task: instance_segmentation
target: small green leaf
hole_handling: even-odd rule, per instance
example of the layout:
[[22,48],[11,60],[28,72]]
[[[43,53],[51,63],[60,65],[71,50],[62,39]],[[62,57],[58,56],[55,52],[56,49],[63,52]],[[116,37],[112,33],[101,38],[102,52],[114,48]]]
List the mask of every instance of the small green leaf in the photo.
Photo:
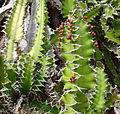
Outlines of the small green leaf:
[[109,6],[105,6],[104,8],[105,14],[104,14],[106,19],[110,18],[109,17],[113,18],[113,14],[117,14],[117,12],[113,7]]
[[88,9],[87,8],[87,4],[81,1],[78,3],[80,4],[80,8],[84,10]]
[[85,76],[81,76],[80,78],[75,81],[75,84],[79,87],[83,88],[92,89],[94,88],[95,81],[94,80],[94,73],[92,73],[90,74]]
[[71,10],[72,11],[75,7],[75,5],[74,0],[63,0],[62,3],[63,3],[62,8],[62,13],[64,17],[68,17],[68,16]]
[[115,82],[120,88],[120,76],[119,76],[115,78]]
[[106,48],[104,46],[103,55],[105,56],[103,56],[105,60],[106,64],[108,68],[114,76],[117,76],[118,75],[115,69],[113,61],[111,58],[111,56],[110,51]]
[[85,112],[88,107],[89,106],[88,101],[87,95],[82,93],[83,92],[78,91],[77,90],[75,99],[77,103],[71,107],[73,108],[73,109],[79,112]]
[[85,0],[88,2],[97,3],[96,0]]
[[106,35],[108,39],[119,44],[120,44],[120,38],[115,36],[115,33],[111,30],[107,32],[106,31]]
[[113,0],[112,2],[113,6],[117,9],[120,9],[120,0]]
[[97,48],[95,48],[95,52],[94,57],[96,60],[101,60],[102,58],[102,52]]
[[70,93],[64,93],[66,94],[62,97],[62,101],[66,104],[70,106],[71,105],[77,104],[76,103],[76,101],[74,99],[74,95]]
[[110,28],[105,24],[107,23],[107,19],[106,19],[102,17],[101,18],[101,22],[102,28],[105,32],[106,31]]

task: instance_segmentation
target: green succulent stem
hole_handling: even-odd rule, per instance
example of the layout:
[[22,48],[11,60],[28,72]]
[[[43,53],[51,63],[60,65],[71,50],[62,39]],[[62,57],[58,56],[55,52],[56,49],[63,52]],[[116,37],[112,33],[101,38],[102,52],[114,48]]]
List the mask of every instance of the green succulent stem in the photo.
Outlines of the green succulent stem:
[[93,103],[92,108],[94,111],[94,112],[99,114],[102,113],[103,109],[104,111],[105,105],[105,99],[107,88],[107,86],[105,74],[102,68],[98,68],[97,73],[97,78],[96,76],[97,80],[96,85],[97,83],[96,88],[96,93],[93,97]]
[[9,62],[13,62],[14,60],[13,53],[16,49],[16,45],[15,43],[20,41],[23,37],[23,23],[25,11],[25,6],[27,2],[27,0],[24,0],[20,1],[22,0],[17,0],[13,8],[9,18],[8,19],[5,30],[6,35],[8,39],[8,41],[5,53],[6,53],[6,60]]

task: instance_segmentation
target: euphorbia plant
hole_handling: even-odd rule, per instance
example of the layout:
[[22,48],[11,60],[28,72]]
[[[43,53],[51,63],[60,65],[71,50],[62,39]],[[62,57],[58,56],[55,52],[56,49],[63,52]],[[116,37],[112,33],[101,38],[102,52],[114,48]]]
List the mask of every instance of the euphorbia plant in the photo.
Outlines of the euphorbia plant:
[[[41,113],[59,114],[75,114],[79,113],[92,114],[101,114],[105,112],[118,98],[118,96],[112,97],[116,93],[109,89],[112,88],[109,73],[110,72],[115,84],[119,87],[120,84],[119,79],[119,70],[116,69],[116,64],[112,59],[111,54],[115,53],[114,57],[119,63],[119,49],[118,51],[119,43],[119,28],[120,28],[117,24],[119,23],[119,9],[120,5],[118,0],[107,0],[95,1],[88,0],[84,1],[72,0],[62,0],[61,12],[63,17],[63,21],[59,25],[51,36],[48,32],[47,26],[49,18],[48,15],[46,0],[36,0],[32,1],[24,0],[16,0],[15,4],[5,25],[5,29],[6,39],[7,40],[3,55],[0,58],[0,88],[1,96],[4,100],[1,109],[4,110],[7,108],[13,113],[18,113],[20,108],[20,111],[24,111],[27,113],[31,113],[35,110]],[[20,46],[23,39],[27,41],[27,45],[24,50]],[[113,22],[110,21],[111,18]]]

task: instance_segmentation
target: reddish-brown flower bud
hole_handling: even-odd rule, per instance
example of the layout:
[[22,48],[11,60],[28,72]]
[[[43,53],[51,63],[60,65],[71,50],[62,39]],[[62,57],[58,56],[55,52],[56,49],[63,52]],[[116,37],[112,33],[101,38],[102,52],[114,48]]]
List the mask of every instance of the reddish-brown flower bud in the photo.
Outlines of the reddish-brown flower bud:
[[95,41],[95,45],[98,45],[98,41]]
[[63,34],[64,33],[59,33],[58,35],[60,38]]
[[94,43],[96,48],[100,48],[99,47],[98,41],[94,41],[96,42]]
[[59,33],[62,33],[64,31],[60,30],[59,29]]
[[69,20],[70,23],[73,23],[73,20]]
[[68,28],[68,30],[72,31],[73,29],[72,28]]
[[74,25],[72,24],[68,25],[71,27]]
[[66,19],[67,23],[69,20],[70,19]]
[[59,40],[61,40],[60,36],[58,39]]
[[72,37],[72,34],[70,32],[69,36]]
[[68,22],[66,21],[63,23],[66,24]]
[[63,29],[64,27],[65,26],[61,25],[60,24],[59,29]]
[[66,36],[66,39],[70,39],[70,36]]
[[70,34],[66,36],[66,39],[70,39],[72,36],[71,32]]
[[91,33],[92,36],[96,36],[96,33],[94,32]]
[[75,79],[71,79],[71,82],[75,82],[77,80]]
[[87,19],[89,17],[87,16],[83,16],[84,19]]
[[77,77],[76,76],[72,76],[73,79]]
[[64,22],[61,22],[61,25],[64,25]]
[[88,23],[88,28],[91,29],[94,27],[93,25],[89,24]]
[[97,48],[99,48],[99,45],[94,46]]

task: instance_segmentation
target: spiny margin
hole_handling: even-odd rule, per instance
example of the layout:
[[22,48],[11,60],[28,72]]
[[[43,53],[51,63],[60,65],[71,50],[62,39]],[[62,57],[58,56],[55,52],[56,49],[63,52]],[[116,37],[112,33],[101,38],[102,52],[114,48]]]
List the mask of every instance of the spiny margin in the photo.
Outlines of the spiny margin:
[[20,70],[19,69],[19,74],[20,78],[19,76],[20,80],[19,85],[19,89],[22,94],[29,94],[30,90],[31,91],[33,83],[33,76],[34,66],[35,66],[32,58],[28,55],[23,55],[19,60],[19,65],[18,66]]

